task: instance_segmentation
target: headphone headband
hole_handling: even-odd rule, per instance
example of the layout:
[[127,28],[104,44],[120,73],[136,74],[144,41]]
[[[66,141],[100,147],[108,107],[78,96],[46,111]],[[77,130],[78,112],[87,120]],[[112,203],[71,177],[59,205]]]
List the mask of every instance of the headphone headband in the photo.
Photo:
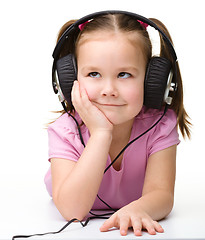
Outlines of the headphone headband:
[[[114,14],[121,14],[129,16],[150,26],[157,30],[165,42],[167,47],[169,50],[172,60],[162,57],[158,57],[154,56],[150,59],[147,65],[144,83],[144,103],[147,107],[160,109],[163,103],[164,102],[170,105],[172,101],[172,97],[168,95],[170,91],[176,92],[177,88],[177,56],[175,52],[174,48],[169,38],[154,22],[140,15],[130,12],[114,10],[112,11],[103,11],[90,14],[81,18],[72,24],[65,30],[60,38],[57,43],[55,48],[53,52],[53,57],[54,59],[52,69],[52,82],[53,88],[55,93],[59,95],[59,100],[63,103],[65,99],[68,104],[72,109],[71,93],[74,79],[77,79],[77,65],[75,57],[73,53],[69,53],[63,57],[60,57],[61,51],[65,44],[68,38],[72,38],[77,36],[75,35],[80,33],[79,25],[103,15]],[[74,38],[70,40],[75,41]]]
[[76,30],[80,24],[81,24],[87,21],[95,18],[99,16],[111,14],[122,14],[130,16],[136,18],[136,19],[141,21],[156,29],[161,34],[163,38],[166,42],[170,49],[172,57],[175,62],[177,61],[177,56],[173,46],[170,40],[166,35],[155,23],[148,19],[142,16],[131,12],[115,10],[111,10],[109,11],[102,11],[87,15],[83,17],[78,20],[65,30],[65,31],[60,38],[54,50],[52,55],[55,60],[59,57],[61,49],[64,43],[71,33],[71,32]]

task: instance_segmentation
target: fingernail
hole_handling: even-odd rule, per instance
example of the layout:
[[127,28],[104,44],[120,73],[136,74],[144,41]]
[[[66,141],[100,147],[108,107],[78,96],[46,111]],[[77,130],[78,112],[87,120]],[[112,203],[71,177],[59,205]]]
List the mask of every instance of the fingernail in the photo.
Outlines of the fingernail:
[[141,236],[141,231],[140,230],[136,230],[135,233],[135,235],[140,236]]
[[104,231],[104,226],[103,224],[100,228],[100,231]]
[[164,229],[162,228],[158,229],[161,231],[159,232],[164,232]]
[[121,230],[121,235],[125,236],[126,235],[126,231],[125,230]]

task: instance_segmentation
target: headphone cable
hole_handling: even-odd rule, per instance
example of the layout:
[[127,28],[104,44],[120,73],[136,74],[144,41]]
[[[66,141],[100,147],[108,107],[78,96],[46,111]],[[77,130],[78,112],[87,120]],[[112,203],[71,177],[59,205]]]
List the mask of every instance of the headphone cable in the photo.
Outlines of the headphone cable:
[[[14,240],[18,238],[27,238],[35,236],[41,236],[51,234],[57,234],[61,232],[66,228],[72,223],[77,221],[78,222],[84,227],[86,226],[91,219],[105,219],[109,218],[109,216],[117,211],[119,209],[114,209],[108,204],[97,194],[97,196],[101,202],[103,202],[109,209],[105,210],[108,211],[112,211],[112,212],[101,214],[96,214],[91,211],[88,212],[93,216],[88,217],[84,222],[74,218],[69,221],[59,230],[55,232],[50,232],[38,234],[26,235],[17,235],[12,237],[12,240]],[[168,104],[166,104],[164,108],[164,111],[162,115],[151,127],[141,134],[128,143],[119,153],[115,158],[108,166],[104,171],[104,175],[108,170],[114,163],[125,150],[133,143],[152,129],[159,123],[166,113],[168,108]],[[80,126],[74,116],[70,114],[67,110],[66,106],[64,102],[61,102],[64,109],[68,115],[72,117],[75,122],[77,126],[81,142],[85,148],[85,145],[82,134],[80,128]]]
[[[104,171],[104,175],[108,170],[126,149],[133,143],[143,136],[152,129],[159,123],[166,113],[168,108],[168,104],[165,104],[164,111],[161,117],[149,128],[144,132],[129,142],[128,143],[119,153],[112,162],[108,165]],[[78,122],[74,116],[69,113],[64,102],[61,102],[64,109],[68,115],[72,117],[75,122],[77,126],[81,142],[85,148],[85,143],[83,139],[82,132],[81,134],[80,126]],[[96,214],[91,211],[89,211],[89,213],[97,217],[97,216],[102,217],[100,216],[110,215],[117,211],[119,209],[114,209],[107,203],[97,194],[98,199],[103,203],[110,209],[107,209],[112,211],[111,213],[103,214]]]

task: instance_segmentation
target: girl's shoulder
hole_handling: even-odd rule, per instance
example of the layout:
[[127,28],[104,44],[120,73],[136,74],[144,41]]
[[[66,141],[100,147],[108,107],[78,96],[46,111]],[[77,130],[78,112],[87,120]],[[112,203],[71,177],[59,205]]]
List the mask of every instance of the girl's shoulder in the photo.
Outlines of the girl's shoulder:
[[[163,115],[164,111],[164,108],[160,109],[161,110],[155,109],[147,108],[144,106],[143,106],[140,112],[136,117],[136,119],[141,120],[146,120],[144,121],[151,119],[149,118],[153,119],[158,117],[162,115]],[[166,120],[167,120],[174,121],[172,120],[176,121],[177,117],[176,113],[172,109],[168,109],[165,115]]]
[[[57,132],[60,135],[65,135],[69,134],[72,135],[79,135],[78,127],[74,119],[66,113],[65,113],[62,115],[52,123],[48,126],[48,132],[51,131]],[[87,128],[86,130],[85,125],[83,125],[82,124],[82,121],[80,117],[76,111],[74,117],[79,125],[81,125],[81,131],[82,133],[86,132]]]
[[[144,106],[143,107],[140,112],[136,117],[135,122],[139,124],[140,121],[142,123],[144,127],[151,127],[156,121],[160,119],[160,118],[164,113],[164,108],[160,109],[162,110],[154,109],[149,109]],[[158,124],[158,126],[163,125],[171,126],[175,127],[177,124],[177,116],[173,109],[168,109],[166,112],[166,113]]]
[[[74,119],[66,113],[65,113],[52,123],[48,126],[48,133],[49,155],[49,159],[54,158],[59,158],[68,159],[76,162],[82,153],[84,148],[81,142],[77,125]],[[88,137],[89,139],[88,133],[83,125],[81,128],[83,137],[85,143],[87,143]],[[81,124],[81,122],[80,118],[76,113],[75,117],[79,124]]]
[[[171,146],[180,143],[179,136],[177,129],[177,116],[175,112],[171,109],[168,109],[166,113],[156,126],[148,132],[147,137],[148,151],[148,155],[149,155],[155,152]],[[164,109],[159,110],[153,109],[148,109],[144,107],[143,107],[141,111],[136,118],[135,123],[135,129],[140,129],[141,132],[144,132],[156,123],[164,113]]]

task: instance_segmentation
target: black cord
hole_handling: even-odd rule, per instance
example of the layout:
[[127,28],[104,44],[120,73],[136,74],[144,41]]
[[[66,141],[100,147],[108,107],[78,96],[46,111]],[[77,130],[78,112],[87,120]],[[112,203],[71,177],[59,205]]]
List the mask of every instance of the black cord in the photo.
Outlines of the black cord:
[[62,105],[67,114],[71,117],[72,117],[72,118],[75,122],[77,126],[80,138],[81,142],[85,148],[84,138],[83,140],[82,134],[80,128],[80,126],[78,122],[74,116],[68,112],[68,111],[64,102],[61,102]]
[[18,238],[27,238],[37,236],[42,236],[52,234],[57,234],[61,232],[66,228],[72,223],[75,221],[79,222],[82,226],[83,227],[85,227],[91,219],[95,219],[98,218],[103,219],[107,219],[107,217],[101,216],[95,217],[97,216],[90,216],[92,217],[88,217],[85,222],[79,220],[75,218],[74,218],[66,223],[60,230],[52,232],[42,233],[38,234],[26,235],[17,235],[12,237],[12,240],[14,240]]
[[[159,123],[166,113],[168,108],[168,104],[166,104],[164,108],[164,111],[162,115],[151,127],[141,134],[128,143],[119,153],[115,158],[108,166],[104,171],[104,175],[108,170],[120,156],[130,145],[144,135],[152,129]],[[98,199],[106,205],[114,214],[118,209],[114,209],[107,203],[97,194]],[[98,214],[100,215],[96,215],[94,216],[99,216],[99,217],[102,215]],[[92,214],[91,210],[89,213]]]
[[[14,240],[18,238],[28,238],[34,236],[41,236],[51,234],[57,234],[61,232],[66,228],[72,223],[75,221],[79,222],[83,227],[85,227],[91,219],[97,219],[95,218],[101,219],[105,219],[109,218],[109,216],[117,211],[119,209],[114,209],[108,204],[97,194],[97,196],[101,202],[103,202],[109,209],[105,211],[107,211],[111,210],[111,212],[102,214],[96,214],[91,211],[89,213],[94,216],[88,217],[85,221],[85,222],[79,220],[75,218],[72,219],[65,224],[59,231],[53,232],[44,233],[40,234],[24,235],[17,235],[12,237],[12,240]],[[151,127],[141,134],[128,143],[120,152],[115,158],[104,171],[104,175],[108,170],[114,163],[119,157],[130,145],[148,132],[152,129],[159,123],[166,113],[168,108],[168,105],[166,104],[162,115]],[[69,113],[68,112],[64,102],[61,102],[65,111],[66,111],[68,115],[72,117],[75,122],[77,126],[81,142],[85,148],[85,144],[83,139],[82,134],[80,130],[80,126],[74,116],[73,116]]]
[[114,163],[125,150],[134,142],[144,135],[152,129],[159,123],[166,113],[168,108],[168,106],[166,103],[163,114],[162,115],[151,127],[141,134],[128,143],[120,152],[116,157],[104,171],[105,174],[107,171]]
[[[159,123],[166,113],[168,108],[168,104],[166,104],[164,108],[164,111],[162,115],[151,127],[141,134],[128,143],[119,153],[115,158],[108,166],[104,171],[104,175],[108,170],[120,156],[129,146],[152,129]],[[113,213],[117,211],[114,209],[101,198],[100,197],[97,193],[97,196],[101,202],[102,202],[107,206],[108,206],[109,209],[113,211]]]

